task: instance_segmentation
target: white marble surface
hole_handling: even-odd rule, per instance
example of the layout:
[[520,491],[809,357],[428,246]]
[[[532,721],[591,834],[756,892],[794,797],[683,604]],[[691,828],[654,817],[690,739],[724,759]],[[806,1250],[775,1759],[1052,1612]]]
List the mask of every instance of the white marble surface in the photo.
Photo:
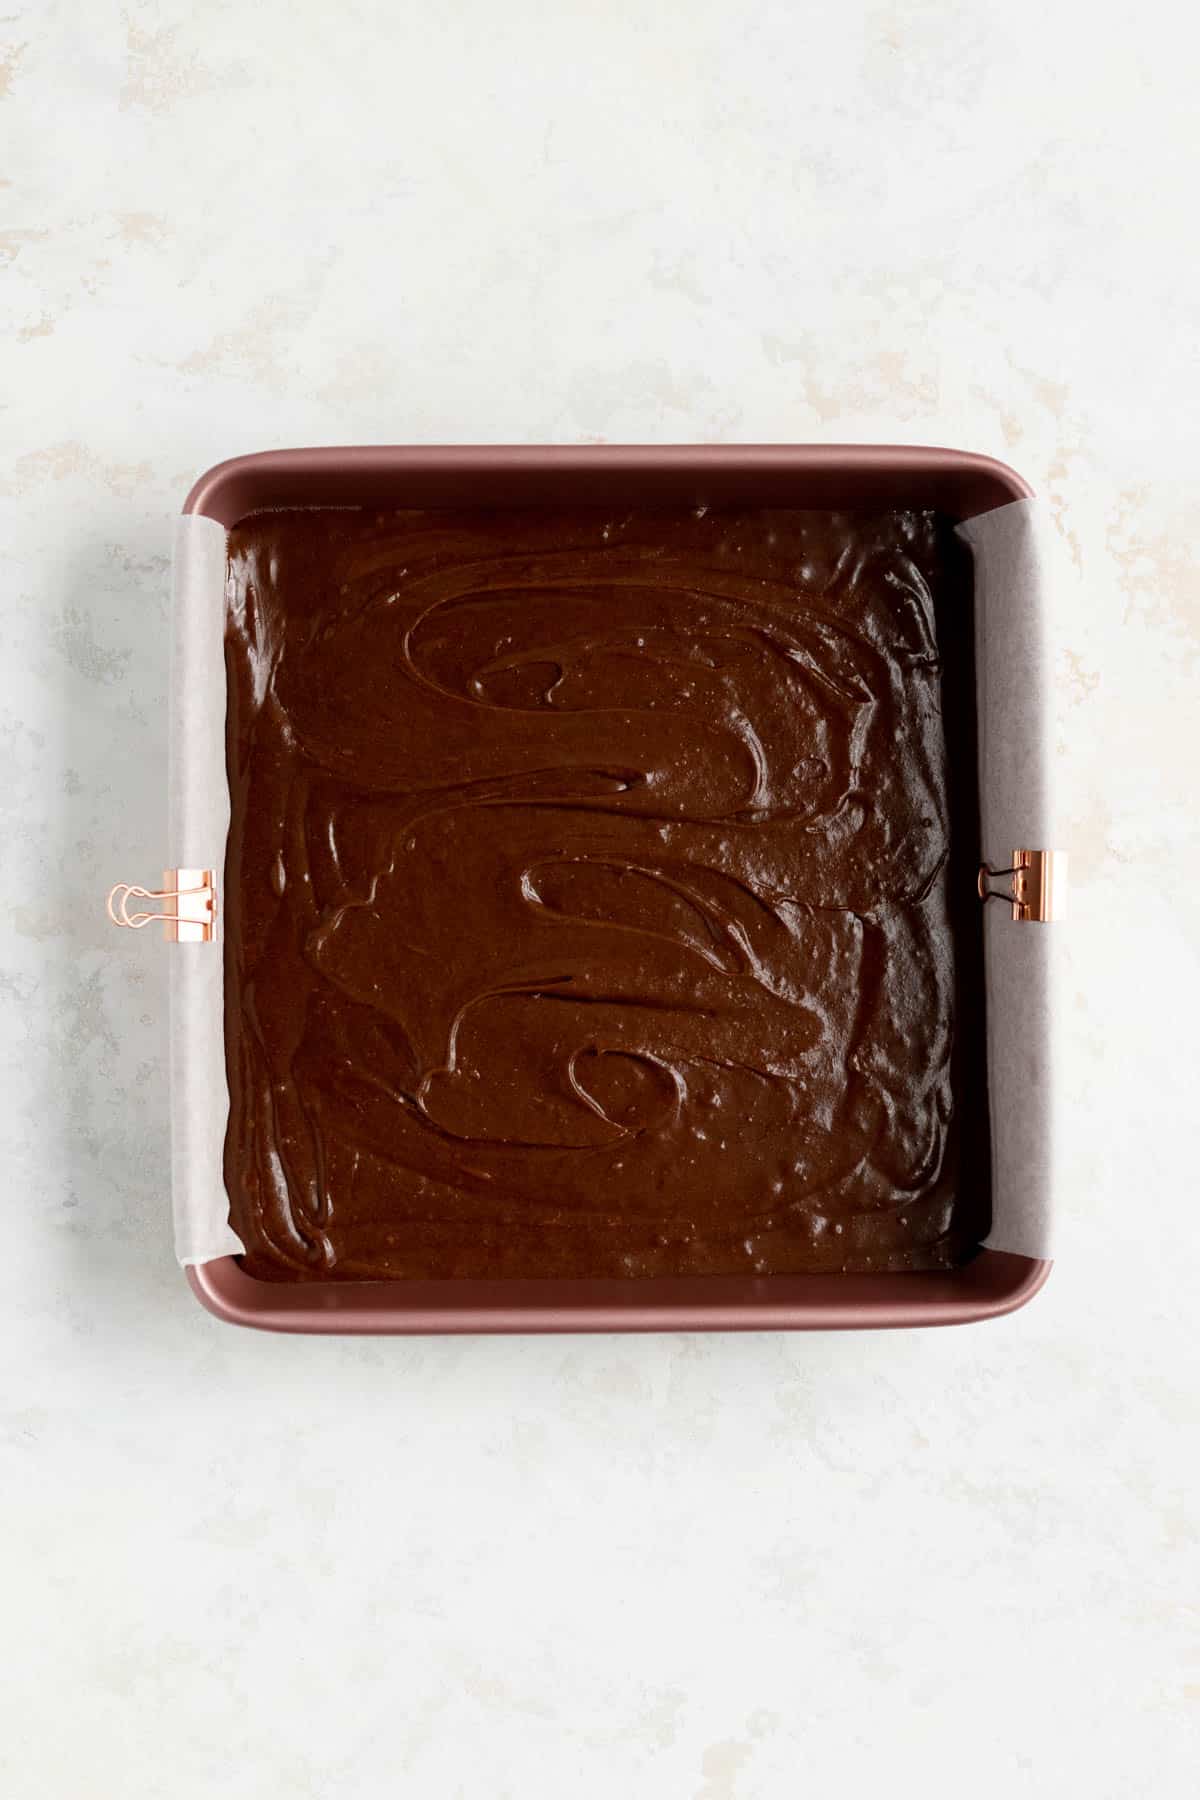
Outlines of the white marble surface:
[[[1186,1601],[1195,1595],[1198,920],[1200,332],[1194,234],[1196,14],[1155,0],[1137,6],[936,0],[828,6],[459,0],[447,5],[10,0],[5,13],[2,410],[3,1122],[8,1171],[0,1376],[0,1790],[7,1799],[614,1795],[732,1800],[812,1794],[1179,1796],[1193,1792],[1200,1671]],[[163,832],[167,569],[171,521],[194,474],[228,453],[296,442],[477,440],[914,440],[999,453],[1049,495],[1057,521],[1060,750],[1075,871],[1063,1051],[1065,1249],[1043,1297],[1009,1322],[943,1333],[801,1338],[293,1342],[229,1331],[196,1308],[173,1265],[167,1208],[162,948],[110,933],[99,900],[113,878],[155,867]]]

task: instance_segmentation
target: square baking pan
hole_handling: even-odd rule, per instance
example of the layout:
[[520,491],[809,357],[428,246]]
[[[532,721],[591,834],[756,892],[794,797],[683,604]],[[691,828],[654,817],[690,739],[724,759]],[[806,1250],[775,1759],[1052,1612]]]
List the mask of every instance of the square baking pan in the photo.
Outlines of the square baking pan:
[[[1051,921],[1062,905],[1063,859],[1050,855],[1043,603],[1037,503],[1022,478],[992,459],[953,450],[870,446],[737,447],[433,447],[309,449],[247,456],[219,464],[194,484],[177,527],[171,700],[171,817],[165,909],[178,915],[170,924],[172,1181],[178,1257],[200,1302],[225,1321],[274,1330],[349,1333],[523,1332],[873,1328],[968,1322],[1011,1312],[1036,1294],[1049,1271]],[[973,553],[980,827],[981,899],[994,891],[1009,904],[982,909],[993,1225],[974,1257],[949,1272],[802,1275],[266,1282],[246,1274],[229,1220],[221,1165],[228,1099],[224,1060],[220,890],[230,806],[225,771],[223,652],[227,531],[249,515],[269,509],[370,507],[503,509],[620,508],[934,509],[956,522]]]

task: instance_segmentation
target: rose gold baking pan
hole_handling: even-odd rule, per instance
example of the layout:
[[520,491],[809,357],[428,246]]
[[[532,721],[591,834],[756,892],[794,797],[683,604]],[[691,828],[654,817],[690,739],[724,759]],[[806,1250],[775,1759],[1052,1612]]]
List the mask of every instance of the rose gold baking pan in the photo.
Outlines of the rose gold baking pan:
[[[1031,489],[1014,471],[988,458],[951,450],[865,446],[728,448],[361,448],[285,451],[236,458],[202,475],[187,498],[176,541],[175,640],[172,670],[172,821],[165,882],[142,910],[168,914],[172,973],[173,1185],[179,1255],[198,1300],[227,1322],[294,1332],[393,1333],[851,1329],[950,1324],[995,1317],[1024,1305],[1047,1279],[1051,1096],[1048,1041],[1051,920],[1061,911],[1065,860],[1048,848],[1040,566]],[[988,1090],[992,1127],[993,1229],[970,1261],[948,1273],[578,1280],[540,1279],[261,1282],[248,1276],[220,1219],[224,1078],[212,1021],[220,1016],[219,881],[224,862],[223,721],[209,717],[223,622],[224,532],[247,515],[267,508],[356,507],[642,507],[935,508],[959,522],[975,556],[982,898],[996,892],[1006,904],[984,907]],[[140,923],[141,889],[118,896],[116,922]],[[202,1016],[210,1026],[203,1053],[192,1043]]]

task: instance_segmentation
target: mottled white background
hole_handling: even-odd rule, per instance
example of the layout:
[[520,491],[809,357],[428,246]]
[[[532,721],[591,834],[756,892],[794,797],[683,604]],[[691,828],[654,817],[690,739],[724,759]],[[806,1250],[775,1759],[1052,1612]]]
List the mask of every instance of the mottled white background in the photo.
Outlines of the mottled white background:
[[[6,1800],[529,1798],[784,1799],[799,1795],[1178,1797],[1193,1792],[1199,1700],[1196,1515],[1197,1013],[1199,1004],[1200,330],[1195,225],[1195,9],[1034,0],[762,5],[759,0],[427,0],[424,5],[302,0],[9,0],[5,11],[0,644],[4,1218],[0,1379],[0,1791]],[[163,836],[169,525],[196,473],[230,453],[297,443],[508,440],[912,440],[999,453],[1050,498],[1056,520],[1059,741],[1074,877],[1063,1073],[1065,1253],[1043,1296],[1011,1321],[941,1333],[827,1337],[335,1342],[237,1334],[197,1308],[173,1263],[167,1197],[163,947],[107,928],[99,904],[111,880],[157,870]]]

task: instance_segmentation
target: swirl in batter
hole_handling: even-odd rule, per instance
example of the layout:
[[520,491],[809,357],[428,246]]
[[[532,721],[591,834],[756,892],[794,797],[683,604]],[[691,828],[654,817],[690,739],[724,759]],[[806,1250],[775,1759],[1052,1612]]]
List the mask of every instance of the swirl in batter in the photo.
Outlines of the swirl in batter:
[[[252,515],[229,536],[227,757],[232,809],[224,891],[230,1217],[254,1275],[272,1279],[769,1273],[943,1267],[967,1255],[988,1226],[977,915],[958,900],[945,701],[970,675],[944,662],[942,638],[966,643],[971,571],[946,522],[929,513],[707,512],[298,512]],[[974,758],[964,727],[954,744],[968,838]]]

